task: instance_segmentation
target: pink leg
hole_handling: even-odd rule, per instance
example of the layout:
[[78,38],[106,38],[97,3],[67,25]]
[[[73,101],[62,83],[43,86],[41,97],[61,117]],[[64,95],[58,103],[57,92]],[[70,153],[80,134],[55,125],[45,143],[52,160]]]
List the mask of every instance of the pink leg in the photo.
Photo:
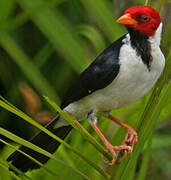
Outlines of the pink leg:
[[92,127],[96,132],[99,136],[105,145],[107,149],[107,151],[112,153],[113,154],[113,158],[111,163],[110,163],[105,160],[103,154],[102,156],[102,160],[103,158],[104,162],[109,164],[110,165],[114,164],[117,158],[117,155],[115,151],[119,151],[123,149],[126,150],[131,153],[132,149],[131,147],[125,144],[123,144],[119,146],[114,146],[111,144],[110,143],[105,137],[96,124],[93,124]]
[[136,132],[133,128],[126,124],[120,121],[116,118],[109,114],[107,115],[105,115],[105,116],[121,126],[126,129],[127,132],[125,137],[122,143],[122,145],[126,145],[131,147],[132,148],[131,153],[133,149],[138,140],[138,136]]

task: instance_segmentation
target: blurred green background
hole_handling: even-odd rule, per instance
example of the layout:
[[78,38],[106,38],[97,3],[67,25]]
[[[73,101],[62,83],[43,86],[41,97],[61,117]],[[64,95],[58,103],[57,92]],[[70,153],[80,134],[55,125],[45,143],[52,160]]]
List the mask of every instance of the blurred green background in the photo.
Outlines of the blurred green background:
[[[34,119],[44,125],[50,121],[55,114],[51,107],[46,104],[42,95],[48,96],[58,104],[60,104],[68,88],[81,71],[85,69],[103,49],[126,32],[123,26],[116,23],[116,19],[122,14],[127,7],[135,5],[144,5],[144,0],[79,0],[0,0],[0,94],[20,109],[28,114]],[[171,176],[171,114],[171,92],[160,115],[152,141],[149,153],[147,155],[147,169],[145,179],[149,180],[154,179],[158,180],[163,179],[169,180]],[[1,108],[0,111],[0,126],[10,131],[23,138],[28,139],[35,133],[36,129],[23,120]],[[171,42],[171,0],[152,0],[147,4],[153,7],[160,10],[163,23],[163,38],[161,44],[161,48],[166,57],[168,54]],[[103,164],[100,158],[100,154],[76,132],[72,131],[67,141],[83,153],[91,158],[107,171],[111,170]],[[130,107],[124,108],[114,111],[114,115],[134,126],[142,113],[149,96],[148,95]],[[62,145],[57,154],[60,158],[64,160],[69,164],[80,169],[85,173],[89,174],[92,179],[101,179],[101,176],[70,152],[69,153]],[[99,121],[100,127],[110,141],[114,144],[119,144],[125,132],[117,127],[115,124],[103,120]],[[50,168],[60,172],[64,178],[79,179],[81,178],[73,175],[71,171],[55,164],[52,160],[47,164]],[[42,169],[28,174],[34,179],[55,179],[54,177],[45,172]],[[5,159],[12,150],[0,142],[0,158]],[[4,169],[0,167],[0,179],[5,180],[13,178]],[[136,170],[135,179],[138,177],[143,157],[143,152],[139,159]],[[91,134],[95,135],[87,122],[82,122]],[[6,140],[4,137],[0,137]]]

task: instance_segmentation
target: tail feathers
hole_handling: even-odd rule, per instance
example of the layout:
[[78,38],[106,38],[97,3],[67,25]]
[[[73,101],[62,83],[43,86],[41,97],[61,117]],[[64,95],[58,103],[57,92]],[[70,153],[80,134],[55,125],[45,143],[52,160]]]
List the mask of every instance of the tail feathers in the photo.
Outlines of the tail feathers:
[[[10,155],[7,159],[7,161],[12,161],[12,165],[13,165],[22,171],[25,172],[29,170],[37,169],[41,167],[40,166],[30,159],[19,152],[17,151],[16,151]],[[54,153],[60,144],[60,143],[45,133],[41,131],[35,135],[30,141],[32,143],[51,153]],[[62,139],[66,139],[65,138],[72,128],[72,126],[65,126],[55,129],[54,130],[54,126],[59,118],[59,116],[58,116],[49,124],[48,124],[46,128],[56,135]],[[45,164],[49,159],[48,157],[33,150],[24,146],[21,146],[19,149],[37,160],[43,164]]]

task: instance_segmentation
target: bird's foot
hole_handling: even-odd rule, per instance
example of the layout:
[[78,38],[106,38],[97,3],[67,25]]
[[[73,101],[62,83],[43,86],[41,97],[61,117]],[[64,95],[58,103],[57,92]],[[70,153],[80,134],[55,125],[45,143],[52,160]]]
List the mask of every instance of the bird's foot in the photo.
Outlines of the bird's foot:
[[138,136],[137,133],[133,128],[129,127],[127,128],[127,132],[122,144],[124,145],[128,145],[129,146],[134,147],[138,140]]
[[125,145],[130,147],[131,149],[131,151],[124,150],[124,155],[127,155],[127,153],[130,154],[132,154],[133,149],[135,145],[138,141],[138,137],[137,133],[134,129],[129,126],[126,128],[127,132],[126,135],[122,143],[123,146],[125,146]]
[[113,165],[116,161],[117,159],[117,155],[115,151],[119,151],[119,153],[122,149],[123,150],[130,153],[132,152],[132,147],[127,145],[114,146],[108,142],[104,145],[106,145],[106,148],[107,152],[111,152],[113,154],[113,158],[111,162],[107,161],[102,153],[101,155],[104,162],[105,163],[109,165]]
[[[134,145],[137,143],[138,138],[137,134],[135,130],[129,126],[119,121],[113,117],[109,117],[114,121],[117,121],[118,123],[119,124],[126,129],[127,132],[124,140],[120,146],[113,146],[105,137],[98,127],[97,124],[93,124],[92,127],[96,132],[99,136],[105,145],[106,146],[106,150],[107,152],[111,152],[113,156],[113,158],[111,162],[108,162],[104,157],[104,155],[102,155],[102,158],[104,162],[110,165],[113,165],[119,157],[119,159],[118,163],[124,154],[125,157],[127,154],[131,154],[133,150]],[[119,152],[117,156],[116,150],[117,151]]]
[[133,150],[134,147],[138,140],[138,136],[136,132],[133,128],[126,124],[120,121],[116,118],[109,114],[105,117],[107,117],[124,128],[127,132],[125,137],[122,143],[122,145],[131,147],[132,149],[132,151],[128,152],[127,150],[122,150],[123,153],[124,151],[124,155],[127,155],[127,153],[131,154]]

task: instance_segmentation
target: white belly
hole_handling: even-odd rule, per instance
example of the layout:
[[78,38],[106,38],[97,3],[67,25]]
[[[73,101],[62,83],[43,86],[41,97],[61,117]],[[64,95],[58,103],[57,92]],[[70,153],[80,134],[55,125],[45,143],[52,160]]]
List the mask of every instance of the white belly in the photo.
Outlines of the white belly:
[[[105,96],[103,102],[111,102],[111,104],[109,104],[109,108],[114,107],[111,109],[116,108],[118,108],[124,106],[126,106],[132,103],[133,103],[146,94],[154,85],[157,80],[160,76],[163,70],[164,66],[164,57],[159,48],[156,47],[160,53],[158,53],[158,55],[154,57],[153,52],[152,50],[153,61],[151,65],[151,69],[150,72],[145,64],[144,64],[139,56],[136,56],[135,50],[131,48],[130,49],[128,45],[124,45],[121,49],[122,58],[121,56],[120,58],[120,62],[121,64],[120,71],[118,75],[111,85],[110,85],[104,90],[98,91],[99,95],[102,94]],[[125,52],[128,53],[127,56],[123,53]]]
[[[74,115],[77,120],[81,120],[85,119],[90,111],[94,111],[94,113],[101,111],[106,111],[110,110],[129,105],[129,104],[133,103],[146,94],[154,85],[160,76],[163,70],[165,63],[165,59],[159,47],[160,43],[161,34],[162,28],[162,22],[159,27],[154,36],[150,37],[149,40],[151,44],[151,53],[153,60],[151,66],[151,70],[149,71],[146,65],[141,60],[140,56],[137,56],[135,50],[131,47],[129,39],[129,35],[126,36],[128,37],[124,40],[125,42],[120,51],[120,57],[119,55],[120,60],[120,64],[121,64],[119,73],[112,83],[105,88],[94,92],[90,95],[78,101],[72,103],[67,106],[64,110]],[[56,125],[56,128],[67,124],[68,123],[61,118]]]
[[[141,60],[140,56],[137,56],[134,49],[130,48],[130,45],[125,44],[121,49],[120,54],[123,54],[120,57],[120,72],[111,84],[105,88],[100,90],[96,91],[90,95],[78,101],[71,104],[65,108],[66,111],[71,113],[79,120],[86,118],[88,113],[92,110],[97,112],[102,111],[106,111],[110,110],[129,105],[129,104],[133,103],[146,94],[154,85],[157,80],[160,76],[162,72],[164,67],[165,61],[164,57],[160,49],[157,45],[152,47],[152,54],[153,60],[151,66],[151,70],[149,71],[146,65]],[[126,55],[123,53],[127,53]]]

